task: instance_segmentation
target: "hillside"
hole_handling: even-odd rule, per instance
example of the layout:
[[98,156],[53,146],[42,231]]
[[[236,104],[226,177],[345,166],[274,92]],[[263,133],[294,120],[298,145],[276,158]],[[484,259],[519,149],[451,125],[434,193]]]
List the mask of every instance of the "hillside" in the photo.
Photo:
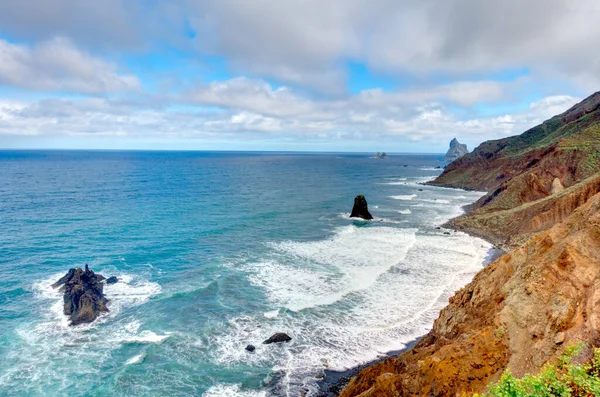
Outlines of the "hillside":
[[579,341],[585,345],[584,358],[589,359],[593,347],[600,346],[600,189],[600,93],[596,93],[567,111],[518,136],[483,143],[472,152],[451,163],[431,185],[482,190],[489,192],[474,204],[467,214],[451,221],[450,226],[494,241],[509,251],[477,274],[471,283],[455,293],[434,323],[432,330],[411,350],[365,369],[353,378],[341,395],[345,397],[406,396],[453,396],[484,391],[508,369],[517,377],[538,372],[544,364],[556,361],[567,347]]
[[435,322],[432,329],[412,350],[366,369],[351,381],[340,396],[453,396],[461,392],[480,392],[507,369],[517,376],[536,371],[545,363],[561,355],[565,346],[580,340],[588,342],[588,349],[600,343],[600,194],[596,194],[566,219],[519,248],[503,256],[478,273],[472,282],[457,292]]
[[[553,211],[551,202],[543,202],[544,211],[558,214],[549,222],[539,222],[529,225],[530,217],[538,214],[530,205],[560,193],[566,188],[574,187],[597,173],[600,168],[600,92],[594,94],[565,112],[550,119],[518,136],[484,142],[472,152],[449,164],[441,175],[431,185],[480,190],[489,192],[474,204],[471,213],[452,224],[458,228],[473,231],[508,247],[515,247],[524,242],[531,234],[545,229],[571,213],[582,201]],[[510,217],[511,227],[507,229],[505,223]],[[596,190],[583,195],[588,199]]]

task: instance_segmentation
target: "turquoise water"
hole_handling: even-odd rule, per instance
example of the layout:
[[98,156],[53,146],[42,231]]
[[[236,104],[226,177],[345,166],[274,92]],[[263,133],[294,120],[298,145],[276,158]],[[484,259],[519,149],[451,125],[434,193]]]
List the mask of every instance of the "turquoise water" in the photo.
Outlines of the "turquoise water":
[[[314,154],[167,152],[0,151],[0,395],[141,396],[226,396],[315,395],[317,378],[326,368],[341,370],[373,359],[427,332],[451,293],[469,281],[481,266],[490,244],[461,233],[445,234],[435,227],[461,213],[460,207],[477,199],[481,194],[418,185],[440,173],[441,155],[397,155],[381,161],[357,154]],[[71,268],[87,264],[102,275],[119,277],[124,281],[105,288],[110,312],[91,325],[70,328],[62,312],[62,296],[48,286]],[[355,194],[365,194],[375,221],[364,222],[348,219]],[[262,341],[277,331],[292,335],[292,343],[262,346]],[[258,348],[252,354],[243,349],[249,342]]]

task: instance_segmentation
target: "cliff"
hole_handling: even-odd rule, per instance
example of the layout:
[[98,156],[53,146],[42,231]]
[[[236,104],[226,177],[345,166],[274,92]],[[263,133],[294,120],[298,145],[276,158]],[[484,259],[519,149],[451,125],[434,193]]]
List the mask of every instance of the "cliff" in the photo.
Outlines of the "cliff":
[[600,343],[600,211],[600,93],[596,93],[579,104],[518,136],[483,143],[472,152],[454,161],[431,185],[482,190],[489,192],[474,204],[467,214],[450,222],[450,226],[493,240],[510,251],[479,272],[470,284],[456,292],[435,322],[431,331],[411,350],[361,371],[348,385],[340,396],[452,396],[483,391],[508,369],[516,376],[537,372],[544,364],[557,359],[567,345],[582,340],[589,351]]
[[[560,214],[550,222],[539,221],[532,226],[526,216],[536,216],[535,208],[543,207],[546,212],[551,211],[550,202],[540,201],[561,193],[565,188],[575,187],[598,172],[600,164],[600,93],[596,93],[565,112],[550,119],[518,136],[483,143],[472,152],[449,164],[441,175],[430,184],[438,186],[454,187],[487,191],[489,193],[476,202],[469,214],[454,223],[461,228],[474,231],[508,247],[515,247],[524,242],[533,233],[544,230],[566,216],[582,202],[561,207]],[[505,226],[508,218],[512,223],[509,231]],[[531,203],[539,203],[544,205],[531,207]],[[566,202],[562,200],[554,202],[561,205]],[[589,198],[589,191],[585,196]]]
[[453,138],[449,145],[449,149],[445,156],[444,161],[449,163],[463,156],[469,152],[465,144],[460,144],[456,138]]
[[364,370],[348,384],[341,396],[453,396],[457,394],[483,391],[491,381],[496,381],[507,368],[516,376],[535,371],[545,363],[559,356],[565,346],[574,341],[582,340],[597,346],[600,342],[600,223],[600,194],[596,194],[561,223],[530,240],[524,245],[503,256],[478,273],[472,282],[457,292],[435,322],[431,331],[410,351]]

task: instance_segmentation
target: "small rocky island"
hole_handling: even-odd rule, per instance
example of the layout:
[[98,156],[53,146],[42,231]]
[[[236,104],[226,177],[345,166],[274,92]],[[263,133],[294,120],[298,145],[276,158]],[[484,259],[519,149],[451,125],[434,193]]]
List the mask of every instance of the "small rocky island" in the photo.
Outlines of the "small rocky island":
[[53,284],[53,288],[59,288],[63,292],[64,306],[64,314],[70,317],[70,325],[74,326],[81,324],[93,322],[98,317],[100,313],[109,311],[106,305],[108,301],[103,294],[103,290],[105,277],[90,270],[86,263],[85,270],[78,268],[69,270],[66,275]]
[[350,217],[353,218],[361,218],[367,220],[372,220],[373,218],[368,209],[368,205],[366,200],[363,195],[357,195],[354,200],[354,205]]
[[444,161],[449,163],[463,156],[469,152],[466,144],[459,143],[457,139],[453,138],[449,145],[449,149],[446,154]]
[[379,152],[373,157],[380,159],[387,159],[388,157],[387,153],[385,152]]

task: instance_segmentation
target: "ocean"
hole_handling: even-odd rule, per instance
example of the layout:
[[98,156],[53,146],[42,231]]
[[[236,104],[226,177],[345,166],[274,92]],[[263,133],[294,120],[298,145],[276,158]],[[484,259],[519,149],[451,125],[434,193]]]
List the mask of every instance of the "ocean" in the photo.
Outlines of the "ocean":
[[[308,153],[72,151],[0,151],[0,396],[284,396],[315,395],[318,381],[325,370],[343,370],[372,360],[425,334],[454,291],[467,284],[481,267],[492,245],[473,236],[437,228],[446,221],[462,213],[461,207],[473,202],[483,194],[421,185],[439,174],[443,155],[393,155],[382,161],[366,154]],[[72,268],[87,265],[96,272],[122,280],[104,289],[111,311],[90,325],[70,327],[62,311],[62,295],[49,286]],[[365,194],[375,220],[366,222],[348,218],[356,194]],[[287,332],[293,339],[289,343],[265,345],[261,342],[276,332]],[[253,353],[244,349],[249,343],[257,347]]]

